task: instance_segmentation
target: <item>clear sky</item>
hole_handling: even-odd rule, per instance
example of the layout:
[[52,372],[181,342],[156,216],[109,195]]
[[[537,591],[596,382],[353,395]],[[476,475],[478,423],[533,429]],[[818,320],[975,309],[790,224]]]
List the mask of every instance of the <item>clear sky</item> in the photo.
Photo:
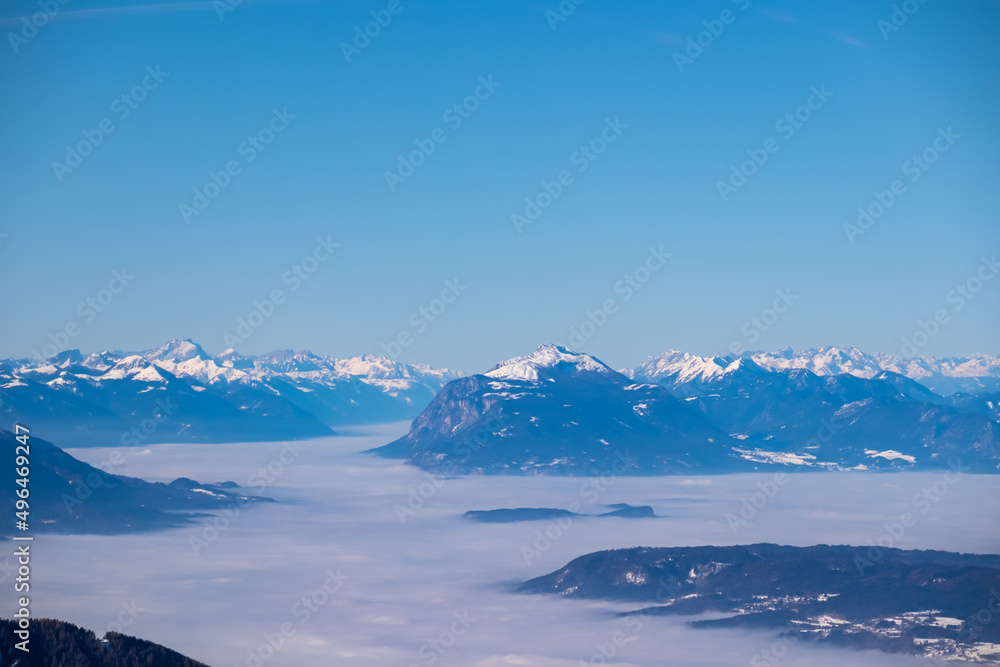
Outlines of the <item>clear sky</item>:
[[[581,4],[544,0],[479,3],[455,0],[132,2],[121,0],[11,0],[2,7],[0,201],[0,356],[27,356],[49,344],[85,350],[149,348],[172,338],[192,338],[214,353],[231,346],[246,354],[291,347],[341,356],[390,351],[403,361],[478,371],[547,342],[575,345],[619,368],[670,348],[715,355],[739,344],[751,349],[837,345],[900,354],[905,336],[924,355],[1000,354],[1000,279],[983,259],[1000,252],[998,86],[1000,3],[984,0],[912,0],[902,5],[869,0],[810,3],[747,0],[682,3],[589,0]],[[878,213],[882,215],[858,226],[858,207]]]

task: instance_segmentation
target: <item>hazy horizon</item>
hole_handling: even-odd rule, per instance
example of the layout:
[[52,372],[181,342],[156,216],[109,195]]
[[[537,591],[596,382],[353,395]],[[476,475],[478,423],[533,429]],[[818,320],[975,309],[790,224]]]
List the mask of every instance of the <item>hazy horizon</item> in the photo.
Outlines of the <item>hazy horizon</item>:
[[[699,354],[686,350],[668,348],[640,356],[636,362],[629,364],[620,364],[615,360],[610,362],[598,354],[552,341],[539,343],[535,346],[516,353],[509,357],[496,360],[475,370],[457,367],[453,365],[437,366],[418,359],[400,359],[384,352],[361,352],[354,354],[337,354],[322,350],[281,347],[266,350],[256,353],[241,353],[247,357],[259,357],[278,352],[311,353],[319,356],[340,359],[356,358],[368,355],[385,358],[414,366],[430,366],[438,369],[456,371],[466,374],[474,374],[486,372],[505,360],[527,355],[541,346],[555,345],[599,359],[614,369],[618,370],[631,368],[646,360],[653,359],[670,352],[681,352],[705,358],[715,358],[755,354],[773,354],[786,351],[791,351],[799,354],[833,348],[843,350],[856,349],[865,354],[875,356],[883,354],[905,361],[924,359],[940,361],[981,357],[995,357],[1000,355],[986,352],[976,352],[966,355],[918,355],[907,357],[891,352],[875,352],[851,346],[826,345],[800,349],[788,347],[771,349],[748,349],[738,354],[728,351],[723,351],[712,354]],[[134,355],[152,352],[174,341],[166,341],[161,344],[146,348],[105,348],[83,349],[69,347],[55,354],[77,351],[84,357],[105,352],[115,354]],[[192,342],[200,347],[211,357],[217,357],[233,348],[213,349],[202,345],[199,341],[188,338],[175,339]],[[38,361],[38,357],[29,354],[21,357],[8,357],[12,359]],[[634,352],[629,358],[637,358]],[[41,358],[45,360],[56,355]]]

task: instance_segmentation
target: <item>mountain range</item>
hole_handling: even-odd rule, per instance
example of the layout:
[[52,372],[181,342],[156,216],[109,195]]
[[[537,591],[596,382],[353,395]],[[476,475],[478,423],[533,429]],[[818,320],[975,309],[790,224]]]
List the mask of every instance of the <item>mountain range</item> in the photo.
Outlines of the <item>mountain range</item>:
[[895,372],[818,374],[804,367],[768,368],[748,357],[705,359],[675,352],[650,360],[627,374],[613,370],[594,357],[548,344],[528,355],[502,362],[490,371],[450,381],[414,421],[409,434],[373,452],[441,473],[526,474],[544,473],[578,475],[712,473],[761,470],[781,466],[796,469],[951,469],[1000,472],[1000,396],[995,393],[939,395],[923,384]]
[[[186,478],[179,478],[168,484],[147,482],[141,479],[112,474],[76,459],[58,447],[33,435],[29,441],[28,457],[30,462],[30,496],[29,525],[33,533],[114,534],[180,526],[209,510],[239,510],[270,499],[247,494],[234,482],[202,484]],[[15,535],[15,495],[13,491],[0,497],[0,535]],[[18,443],[13,433],[0,429],[0,451],[8,452],[12,470],[14,453]]]
[[403,364],[371,355],[342,360],[305,352],[279,351],[250,358],[228,350],[214,358],[190,340],[175,340],[162,347],[138,353],[102,352],[83,357],[78,350],[68,350],[41,362],[30,359],[0,361],[0,427],[10,429],[17,422],[29,425],[37,435],[70,447],[134,445],[161,442],[220,442],[298,439],[332,435],[339,426],[413,419],[446,382],[459,376],[456,372]]
[[841,348],[707,357],[671,351],[619,372],[592,356],[551,345],[501,363],[485,373],[469,375],[370,356],[341,359],[287,350],[250,357],[228,350],[214,357],[190,340],[174,340],[162,347],[137,353],[103,352],[86,356],[72,349],[45,360],[0,360],[0,428],[26,423],[38,436],[68,447],[142,445],[163,442],[226,442],[299,439],[328,436],[343,426],[414,419],[409,434],[375,452],[444,473],[601,475],[605,474],[720,473],[786,466],[798,469],[942,469],[951,465],[989,473],[1000,470],[1000,358],[982,355],[961,359],[905,359]]
[[631,378],[646,382],[683,384],[712,377],[740,358],[750,359],[759,366],[773,370],[805,369],[822,376],[848,374],[863,378],[872,378],[886,371],[907,377],[920,383],[938,394],[1000,392],[1000,356],[979,354],[963,358],[942,358],[916,357],[908,359],[886,354],[868,354],[854,347],[842,348],[829,346],[823,348],[797,351],[787,348],[774,352],[747,352],[740,355],[727,355],[712,357],[701,357],[674,350],[647,359],[636,367],[620,371]]
[[[659,548],[632,548],[598,552],[579,557],[555,572],[527,581],[517,589],[521,593],[559,595],[569,598],[621,600],[638,604],[636,610],[622,614],[636,632],[657,615],[695,616],[711,612],[717,617],[690,621],[695,628],[735,627],[780,630],[784,649],[800,640],[897,653],[910,653],[926,658],[1000,664],[1000,625],[982,621],[982,613],[1000,594],[1000,556],[826,545],[803,547],[757,544],[742,546],[718,546]],[[773,664],[760,654],[753,664]]]

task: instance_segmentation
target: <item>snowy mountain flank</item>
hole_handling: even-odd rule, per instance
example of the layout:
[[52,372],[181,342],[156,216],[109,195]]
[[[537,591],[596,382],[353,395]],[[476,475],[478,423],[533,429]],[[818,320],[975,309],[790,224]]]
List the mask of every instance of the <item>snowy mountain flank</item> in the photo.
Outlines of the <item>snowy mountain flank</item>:
[[905,359],[885,354],[867,354],[856,348],[823,347],[799,352],[787,348],[774,352],[748,352],[740,356],[701,357],[673,350],[655,357],[651,357],[635,368],[621,371],[626,375],[637,380],[659,383],[671,383],[675,378],[679,384],[712,377],[723,372],[729,365],[742,358],[749,359],[762,367],[774,370],[806,369],[818,375],[850,374],[862,378],[872,378],[884,371],[895,373],[919,382],[938,394],[973,393],[988,391],[1000,391],[1000,356],[976,355],[966,358],[952,358],[938,359],[923,357]]
[[[812,356],[812,369],[804,367],[807,357],[781,356],[787,367],[774,367],[769,356],[709,359],[670,351],[627,372],[616,372],[595,357],[545,344],[531,354],[504,361],[488,372],[455,380],[445,386],[413,424],[409,434],[372,452],[444,474],[567,474],[571,475],[716,473],[776,468],[834,470],[962,469],[983,472],[1000,472],[1000,397],[996,391],[942,395],[897,372],[875,368],[862,359],[851,361],[854,372],[838,372],[852,356],[840,357],[829,349]],[[937,374],[995,368],[988,357],[974,361],[923,362]],[[957,376],[989,387],[991,377]]]
[[158,442],[229,442],[247,440],[283,440],[331,435],[338,426],[397,421],[413,418],[447,382],[461,376],[457,372],[404,364],[371,355],[342,359],[286,350],[253,357],[241,356],[230,349],[214,357],[190,340],[175,340],[159,348],[135,353],[103,352],[84,356],[72,349],[40,362],[29,359],[0,361],[0,427],[10,429],[17,420],[31,425],[38,435],[66,447],[137,445]]
[[531,354],[503,362],[487,373],[462,378],[449,383],[414,422],[408,435],[373,452],[388,458],[403,458],[414,465],[444,473],[529,474],[602,474],[614,467],[618,472],[634,474],[650,468],[666,472],[700,469],[727,471],[736,467],[724,444],[739,444],[707,421],[700,412],[674,397],[666,388],[652,384],[637,384],[594,358],[548,344]]

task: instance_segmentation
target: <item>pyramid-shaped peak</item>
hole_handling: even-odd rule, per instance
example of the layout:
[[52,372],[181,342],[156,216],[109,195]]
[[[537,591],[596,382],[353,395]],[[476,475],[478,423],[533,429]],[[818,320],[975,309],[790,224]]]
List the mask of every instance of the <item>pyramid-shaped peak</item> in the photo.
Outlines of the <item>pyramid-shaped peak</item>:
[[594,372],[618,375],[617,373],[595,357],[553,344],[546,344],[538,347],[536,351],[528,355],[512,358],[500,363],[485,375],[492,378],[518,380],[537,380],[541,374],[546,375],[556,371],[573,373],[580,372]]

